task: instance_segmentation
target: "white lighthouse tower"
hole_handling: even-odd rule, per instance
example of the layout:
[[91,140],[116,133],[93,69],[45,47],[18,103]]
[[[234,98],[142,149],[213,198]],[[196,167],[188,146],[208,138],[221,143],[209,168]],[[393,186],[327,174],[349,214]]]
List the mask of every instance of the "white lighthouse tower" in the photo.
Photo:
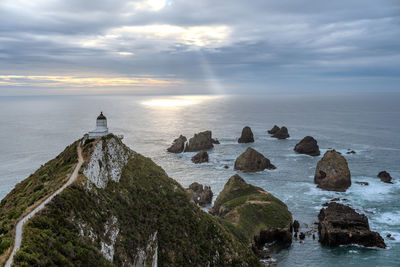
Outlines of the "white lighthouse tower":
[[98,138],[103,136],[108,135],[107,120],[101,111],[101,114],[97,117],[96,124],[96,129],[92,131],[89,132],[89,138]]

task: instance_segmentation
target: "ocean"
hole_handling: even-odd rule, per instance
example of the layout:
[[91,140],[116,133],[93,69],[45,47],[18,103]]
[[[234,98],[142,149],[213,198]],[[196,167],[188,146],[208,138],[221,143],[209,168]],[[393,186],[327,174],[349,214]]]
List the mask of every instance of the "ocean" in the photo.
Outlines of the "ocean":
[[[4,197],[16,184],[26,178],[43,164],[57,155],[68,145],[95,127],[95,119],[102,110],[107,118],[110,131],[124,136],[123,141],[134,150],[151,158],[165,169],[168,174],[186,187],[194,181],[211,186],[216,198],[226,182],[235,172],[233,168],[234,160],[250,145],[270,159],[278,169],[249,174],[239,173],[247,182],[260,187],[273,194],[286,203],[293,215],[301,224],[301,231],[311,230],[323,203],[337,197],[368,217],[371,229],[380,233],[388,246],[387,250],[350,246],[335,248],[324,247],[308,236],[302,244],[295,240],[290,247],[273,255],[273,260],[280,266],[399,266],[400,244],[400,140],[400,93],[348,94],[339,95],[309,94],[296,95],[172,96],[40,96],[0,97],[0,198]],[[332,148],[343,153],[348,162],[352,177],[352,186],[344,193],[324,191],[317,188],[313,181],[316,164],[322,156],[316,157],[296,154],[292,148],[306,135],[312,135],[318,142],[322,154]],[[190,138],[194,133],[211,129],[214,137],[222,143],[211,150],[209,163],[196,165],[189,160],[195,153],[169,154],[165,150],[180,133]],[[275,140],[265,132],[275,125],[288,127],[290,138],[286,140]],[[255,142],[251,144],[237,144],[243,126],[250,126],[255,136]],[[376,177],[381,170],[387,170],[394,179],[394,184],[385,184]],[[358,185],[355,181],[368,182],[368,186]],[[356,154],[346,155],[348,149],[355,150]],[[385,237],[389,232],[396,240]]]

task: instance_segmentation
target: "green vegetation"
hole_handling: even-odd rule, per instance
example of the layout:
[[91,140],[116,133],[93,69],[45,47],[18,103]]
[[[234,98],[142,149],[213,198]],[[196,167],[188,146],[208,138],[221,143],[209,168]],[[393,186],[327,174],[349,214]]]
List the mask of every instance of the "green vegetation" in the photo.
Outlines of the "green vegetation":
[[289,228],[292,221],[292,217],[286,205],[281,201],[261,188],[248,184],[238,175],[235,175],[229,179],[224,188],[216,200],[213,208],[213,212],[220,216],[221,219],[233,224],[236,229],[230,229],[241,239],[246,238],[248,242],[252,242],[253,238],[262,230],[276,229],[277,228],[282,229]]
[[72,145],[68,146],[65,150],[54,159],[49,161],[26,179],[19,183],[15,187],[0,203],[0,255],[4,253],[13,243],[14,228],[19,218],[30,208],[36,205],[42,201],[51,193],[60,187],[67,181],[77,162],[77,146],[79,141],[75,141]]
[[[18,266],[46,265],[57,266],[114,266],[133,265],[138,259],[139,250],[146,250],[148,255],[145,261],[147,266],[151,264],[154,248],[147,249],[152,236],[156,235],[156,244],[158,248],[158,266],[230,266],[259,266],[259,262],[246,243],[241,241],[230,231],[236,229],[232,224],[214,217],[204,212],[194,204],[190,203],[188,195],[183,188],[151,160],[135,153],[124,168],[119,182],[110,181],[105,189],[99,189],[92,185],[90,191],[88,186],[89,182],[82,174],[76,182],[61,193],[26,225],[21,248],[14,259],[14,263]],[[113,262],[106,260],[101,253],[101,242],[111,243],[106,226],[113,217],[117,218],[118,235],[115,241]],[[88,142],[87,146],[93,146],[92,142]]]

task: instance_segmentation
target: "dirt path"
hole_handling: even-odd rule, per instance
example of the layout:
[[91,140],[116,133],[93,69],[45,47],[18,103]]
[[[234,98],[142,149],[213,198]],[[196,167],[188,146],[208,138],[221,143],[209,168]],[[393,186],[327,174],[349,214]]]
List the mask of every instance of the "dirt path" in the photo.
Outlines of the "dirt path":
[[48,203],[57,195],[63,191],[67,187],[73,183],[76,179],[78,175],[78,171],[79,171],[83,163],[82,150],[80,144],[77,149],[78,157],[78,163],[69,179],[65,184],[46,199],[38,206],[32,211],[24,217],[17,223],[13,249],[5,265],[7,267],[11,267],[13,262],[13,258],[19,249],[21,245],[24,224],[38,212],[42,210],[45,206]]

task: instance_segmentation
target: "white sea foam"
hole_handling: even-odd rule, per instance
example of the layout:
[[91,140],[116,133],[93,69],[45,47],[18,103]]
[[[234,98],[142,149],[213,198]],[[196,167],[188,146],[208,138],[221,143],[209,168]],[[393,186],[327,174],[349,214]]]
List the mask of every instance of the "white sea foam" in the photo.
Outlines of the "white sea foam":
[[382,213],[379,217],[374,218],[374,222],[375,221],[382,224],[393,225],[399,225],[400,227],[400,211],[395,211],[397,212],[386,212]]

